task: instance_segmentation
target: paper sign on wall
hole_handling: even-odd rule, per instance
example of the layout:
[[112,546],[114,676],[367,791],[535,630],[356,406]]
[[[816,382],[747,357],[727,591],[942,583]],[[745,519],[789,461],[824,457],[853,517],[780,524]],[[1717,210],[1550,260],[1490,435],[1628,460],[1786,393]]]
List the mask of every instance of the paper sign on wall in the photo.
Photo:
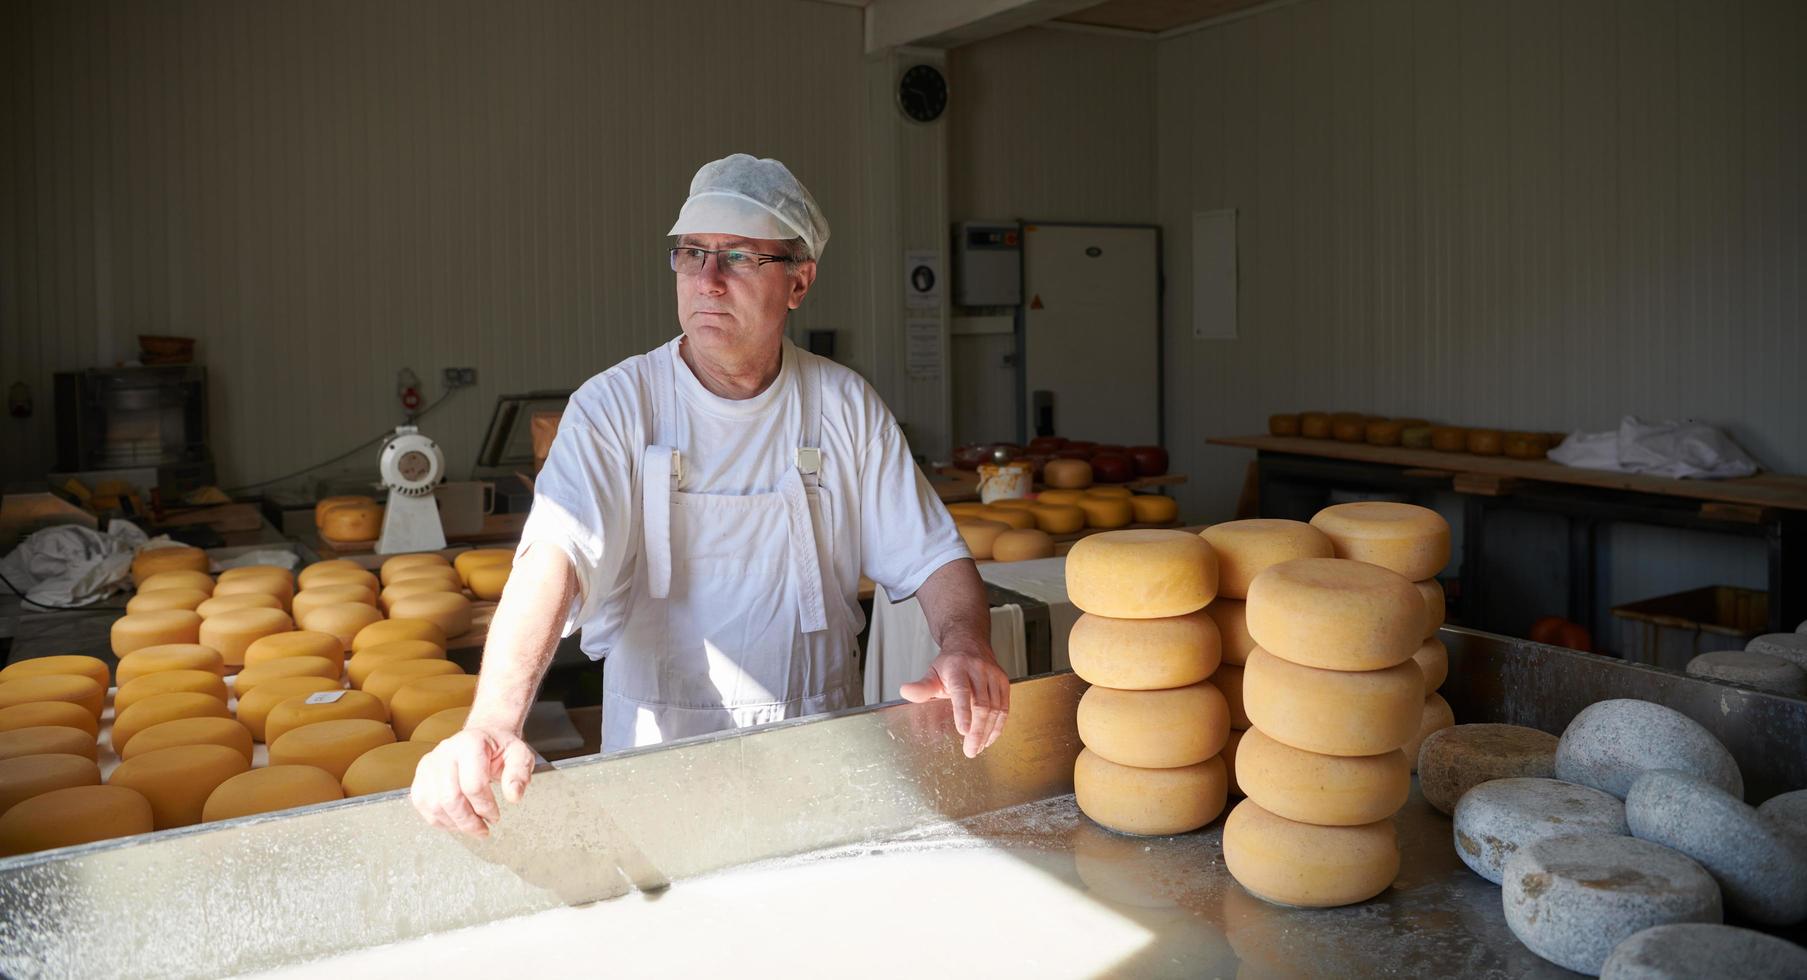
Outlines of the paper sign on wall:
[[907,373],[912,380],[933,380],[941,377],[943,358],[940,320],[932,318],[906,318],[905,323]]
[[943,287],[940,271],[940,253],[935,250],[907,250],[905,254],[904,269],[906,306],[915,309],[937,309],[941,306]]

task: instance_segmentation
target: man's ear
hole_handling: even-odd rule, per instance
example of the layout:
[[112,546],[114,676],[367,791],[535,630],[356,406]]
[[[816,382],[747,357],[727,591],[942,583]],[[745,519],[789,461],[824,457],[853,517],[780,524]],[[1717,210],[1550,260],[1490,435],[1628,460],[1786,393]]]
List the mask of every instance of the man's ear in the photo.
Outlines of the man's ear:
[[817,264],[814,260],[796,264],[791,271],[790,284],[790,293],[788,299],[788,308],[793,310],[799,308],[805,296],[812,285],[817,273]]

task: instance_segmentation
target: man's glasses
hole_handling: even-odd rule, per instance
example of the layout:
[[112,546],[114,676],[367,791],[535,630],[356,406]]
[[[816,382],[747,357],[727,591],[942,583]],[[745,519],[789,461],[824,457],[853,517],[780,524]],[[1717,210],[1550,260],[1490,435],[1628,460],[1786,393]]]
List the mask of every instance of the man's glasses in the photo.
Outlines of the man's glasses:
[[724,275],[752,275],[768,263],[789,261],[789,256],[760,253],[739,249],[714,250],[691,246],[680,246],[669,249],[671,270],[681,275],[692,276],[702,273],[709,256],[716,256],[717,270]]

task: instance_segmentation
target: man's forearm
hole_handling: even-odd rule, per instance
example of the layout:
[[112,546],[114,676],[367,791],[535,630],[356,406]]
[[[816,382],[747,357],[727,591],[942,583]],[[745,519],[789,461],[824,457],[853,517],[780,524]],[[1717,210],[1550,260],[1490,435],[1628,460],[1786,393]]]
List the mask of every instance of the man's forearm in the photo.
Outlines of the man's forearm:
[[917,596],[937,645],[943,648],[976,646],[990,653],[991,618],[984,585],[972,560],[963,559],[945,564],[930,576],[918,590]]
[[556,547],[530,546],[517,560],[491,622],[481,664],[479,683],[466,727],[502,728],[519,734],[559,640],[570,603],[578,593],[576,575],[568,560]]

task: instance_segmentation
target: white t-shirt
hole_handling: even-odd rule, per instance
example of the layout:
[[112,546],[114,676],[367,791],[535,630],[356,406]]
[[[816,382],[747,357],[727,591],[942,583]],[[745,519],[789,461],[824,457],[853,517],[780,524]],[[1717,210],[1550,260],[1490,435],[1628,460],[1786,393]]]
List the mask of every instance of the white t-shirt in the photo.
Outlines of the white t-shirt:
[[[821,475],[835,539],[827,544],[834,567],[821,570],[826,597],[840,596],[856,631],[865,624],[856,596],[862,572],[897,599],[909,596],[941,565],[970,556],[948,512],[915,463],[893,415],[863,378],[849,369],[785,343],[780,375],[763,393],[746,400],[723,399],[705,389],[679,355],[680,336],[667,344],[675,372],[676,410],[684,415],[683,491],[696,493],[747,494],[775,492],[786,468],[794,465],[801,403],[797,358],[816,358],[821,376]],[[564,636],[596,621],[607,597],[622,606],[634,582],[643,529],[637,491],[643,449],[653,442],[651,411],[655,398],[651,372],[662,361],[640,354],[588,380],[569,400],[547,460],[535,483],[535,498],[519,547],[542,541],[563,550],[577,572],[581,595],[564,625]],[[587,630],[582,647],[594,659],[607,653],[605,629]]]

